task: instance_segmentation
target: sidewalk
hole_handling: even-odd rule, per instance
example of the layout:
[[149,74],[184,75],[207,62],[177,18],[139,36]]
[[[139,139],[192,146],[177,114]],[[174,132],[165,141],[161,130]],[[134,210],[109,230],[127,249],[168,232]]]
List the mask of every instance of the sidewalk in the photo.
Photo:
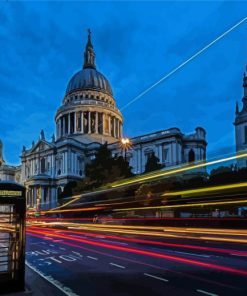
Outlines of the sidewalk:
[[26,291],[24,292],[19,292],[15,293],[5,294],[2,296],[54,296],[62,296],[67,295],[61,291],[34,271],[27,266],[26,267],[26,277],[25,275],[26,281]]

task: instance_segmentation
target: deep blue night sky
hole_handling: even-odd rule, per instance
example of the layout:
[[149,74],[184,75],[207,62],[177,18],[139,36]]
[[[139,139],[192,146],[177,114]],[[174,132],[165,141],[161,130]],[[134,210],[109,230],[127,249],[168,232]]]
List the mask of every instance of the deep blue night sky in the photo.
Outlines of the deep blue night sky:
[[[19,157],[23,145],[30,147],[33,140],[37,141],[41,128],[45,130],[46,137],[50,140],[55,127],[54,118],[56,110],[60,105],[69,79],[82,65],[82,58],[87,35],[86,29],[91,27],[93,43],[96,54],[97,69],[108,78],[112,86],[117,103],[120,108],[153,83],[166,74],[239,21],[247,16],[247,2],[195,2],[139,2],[98,2],[0,2],[0,38],[1,42],[0,57],[0,137],[4,143],[4,159],[13,165],[19,163]],[[242,95],[242,76],[247,60],[247,21],[211,48],[122,112],[125,118],[124,133],[130,137],[176,126],[185,133],[192,132],[196,126],[203,126],[207,130],[208,156],[221,155],[234,151],[234,128],[233,124],[236,100],[241,101]]]

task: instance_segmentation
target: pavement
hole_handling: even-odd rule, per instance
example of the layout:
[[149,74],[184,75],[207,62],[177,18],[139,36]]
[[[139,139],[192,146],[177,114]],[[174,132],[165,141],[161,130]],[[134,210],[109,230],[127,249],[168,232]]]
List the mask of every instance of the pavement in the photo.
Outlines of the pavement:
[[25,275],[26,287],[25,291],[21,292],[12,293],[4,294],[3,296],[43,296],[45,295],[48,296],[53,295],[60,296],[64,296],[65,294],[52,284],[35,271],[31,268],[27,266],[26,267],[26,271]]

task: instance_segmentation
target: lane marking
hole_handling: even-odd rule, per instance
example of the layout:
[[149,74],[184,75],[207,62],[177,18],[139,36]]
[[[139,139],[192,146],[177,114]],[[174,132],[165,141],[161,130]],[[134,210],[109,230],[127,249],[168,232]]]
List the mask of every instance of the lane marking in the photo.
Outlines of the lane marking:
[[157,279],[165,282],[169,282],[170,281],[164,278],[159,277],[146,273],[143,274],[149,277]]
[[90,256],[87,256],[87,258],[89,258],[93,260],[98,260],[98,258]]
[[128,245],[128,243],[119,242],[117,241],[113,241],[109,240],[101,239],[101,241],[109,243],[111,243],[123,245]]
[[[211,256],[212,255],[198,254],[192,253],[179,251],[175,251],[169,250],[158,248],[150,248],[153,250],[160,251],[158,252],[171,253],[175,253],[187,255],[202,257],[206,258],[210,258]],[[215,257],[217,257],[216,255]]]
[[49,245],[49,246],[54,247],[54,245],[50,244]]
[[211,296],[219,296],[217,294],[211,293],[203,290],[197,289],[196,291],[203,294]]
[[208,258],[212,257],[209,255],[198,254],[192,253],[182,252],[178,251],[173,251],[176,253],[182,254],[195,256]]
[[65,248],[59,247],[60,250],[67,250]]
[[65,295],[70,296],[80,296],[74,292],[68,287],[64,286],[62,283],[57,280],[56,280],[51,276],[46,275],[35,267],[30,264],[26,261],[25,263],[31,270],[35,272],[44,279],[57,288],[65,294]]
[[119,268],[125,269],[127,267],[123,266],[113,263],[109,263],[110,265],[115,266]]
[[242,257],[247,257],[247,255],[236,254],[233,253],[229,255]]

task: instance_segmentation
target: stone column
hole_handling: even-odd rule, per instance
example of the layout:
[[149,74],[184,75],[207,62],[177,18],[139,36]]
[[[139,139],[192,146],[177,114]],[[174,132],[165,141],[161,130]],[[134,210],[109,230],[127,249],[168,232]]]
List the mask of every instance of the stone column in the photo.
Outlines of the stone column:
[[116,117],[116,123],[115,121],[116,125],[115,129],[116,131],[116,138],[119,138],[119,121]]
[[59,124],[57,120],[56,125],[56,138],[58,138],[58,134]]
[[114,116],[113,121],[113,134],[116,139],[116,119]]
[[92,112],[88,111],[88,132],[90,135],[91,131],[91,113]]
[[[69,131],[68,132],[68,127],[69,117],[67,113],[65,116],[66,118],[65,119],[67,118],[67,123],[66,120],[65,121],[65,132],[66,136],[67,135]],[[67,134],[66,134],[66,130],[67,130]]]
[[71,130],[71,121],[70,123],[71,117],[69,112],[68,114],[68,134],[70,134]]
[[34,192],[32,186],[30,189],[30,206],[33,207],[34,207]]
[[62,133],[64,137],[65,134],[65,116],[62,117],[63,123],[63,130]]
[[159,145],[159,155],[160,163],[164,163],[163,162],[162,155],[163,157],[162,152],[162,145]]
[[102,113],[102,135],[106,134],[105,133],[105,115],[106,114]]
[[50,188],[51,187],[47,186],[47,198],[46,196],[47,202],[47,208],[50,209],[51,205],[50,192]]
[[98,112],[95,112],[95,133],[98,134]]
[[84,133],[84,113],[82,110],[81,115],[81,133]]
[[159,151],[159,145],[156,145],[155,148],[155,156],[159,158],[160,160]]
[[119,121],[118,119],[118,137],[121,138],[122,138],[122,132],[121,127],[122,129],[121,123],[120,119]]
[[173,165],[176,165],[177,164],[176,153],[176,143],[174,142],[172,142],[172,147],[173,161]]
[[59,131],[58,135],[59,133],[59,138],[61,138],[62,134],[62,121],[60,117],[59,120]]
[[122,137],[122,124],[119,120],[119,137]]
[[138,149],[137,153],[138,151],[138,173],[142,173],[142,159],[141,155],[142,153],[141,149]]
[[74,112],[74,133],[77,133],[77,125],[76,118],[77,120],[76,112]]
[[109,124],[109,135],[111,135],[111,116],[109,114],[108,118]]

